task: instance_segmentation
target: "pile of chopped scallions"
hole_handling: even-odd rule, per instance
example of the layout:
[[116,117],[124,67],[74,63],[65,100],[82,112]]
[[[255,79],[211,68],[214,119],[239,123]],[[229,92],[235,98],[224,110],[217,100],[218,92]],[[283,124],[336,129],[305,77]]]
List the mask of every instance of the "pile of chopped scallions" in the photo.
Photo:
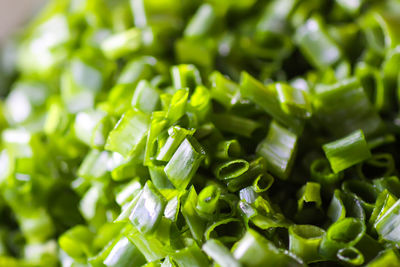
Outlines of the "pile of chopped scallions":
[[375,267],[400,266],[400,181],[399,177],[400,95],[400,1],[394,0],[52,0],[24,29],[2,45],[0,58],[0,267],[163,267],[364,266]]

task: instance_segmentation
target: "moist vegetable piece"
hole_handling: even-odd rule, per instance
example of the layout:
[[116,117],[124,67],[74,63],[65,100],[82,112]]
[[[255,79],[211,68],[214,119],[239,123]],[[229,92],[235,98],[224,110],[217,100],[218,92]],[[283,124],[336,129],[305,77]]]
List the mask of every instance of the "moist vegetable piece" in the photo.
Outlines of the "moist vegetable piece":
[[0,59],[0,266],[129,267],[286,266],[400,266],[400,181],[398,177],[400,125],[399,121],[400,3],[395,0],[268,0],[225,1],[221,0],[89,0],[83,1],[53,0],[20,32],[1,46]]

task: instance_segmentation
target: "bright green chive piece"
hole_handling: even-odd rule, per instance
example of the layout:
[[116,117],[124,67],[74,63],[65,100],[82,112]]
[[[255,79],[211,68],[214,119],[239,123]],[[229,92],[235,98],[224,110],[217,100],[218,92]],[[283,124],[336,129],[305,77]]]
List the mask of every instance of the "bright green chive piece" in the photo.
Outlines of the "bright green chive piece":
[[197,202],[196,209],[200,214],[208,215],[212,215],[216,210],[218,206],[219,203],[218,203],[221,193],[219,188],[215,186],[211,185],[210,185],[206,187],[199,193]]
[[365,235],[366,227],[363,221],[353,218],[346,218],[336,222],[329,227],[326,234],[321,243],[320,248],[320,254],[324,257],[330,259],[334,259],[339,250],[345,248],[349,248],[355,246],[363,237]]
[[215,43],[213,40],[205,38],[184,38],[176,40],[175,45],[175,52],[178,63],[185,63],[189,62],[199,67],[206,68],[211,68],[215,59]]
[[165,246],[157,237],[157,235],[152,235],[144,234],[137,230],[133,229],[133,230],[126,234],[126,236],[137,248],[142,254],[146,258],[147,262],[157,261],[162,259],[174,252],[169,246]]
[[230,252],[222,243],[217,240],[213,239],[209,239],[206,243],[205,242],[202,248],[207,254],[209,256],[219,265],[222,267],[238,267],[243,266],[236,260],[235,260]]
[[124,114],[118,122],[115,127],[110,133],[108,137],[105,145],[105,149],[119,153],[125,157],[133,155],[138,151],[146,140],[148,129],[150,123],[150,119],[148,115],[140,111],[136,110],[129,110]]
[[342,219],[346,217],[346,208],[344,204],[344,201],[341,194],[340,190],[335,190],[333,195],[329,206],[327,211],[327,215],[331,220],[331,221],[335,222]]
[[[267,168],[265,159],[263,157],[259,157],[250,162],[249,163],[248,170],[239,176],[233,177],[230,179],[224,180],[227,186],[229,191],[234,192],[235,192],[250,184],[255,182],[260,176],[267,175],[266,172]],[[267,184],[266,187],[268,186]]]
[[133,95],[132,101],[131,103],[132,107],[137,109],[146,113],[150,113],[160,108],[160,94],[157,89],[151,86],[151,85],[148,81],[144,80],[143,80],[138,83],[138,84]]
[[148,167],[151,180],[155,186],[155,187],[159,189],[174,188],[167,176],[164,170],[164,165],[152,165]]
[[68,111],[74,113],[88,109],[94,108],[94,104],[97,93],[102,89],[105,77],[105,72],[104,74],[99,70],[99,66],[95,66],[95,62],[92,58],[86,59],[85,56],[76,56],[70,60],[68,68],[64,69],[62,76],[60,78],[61,95],[63,102],[66,106]]
[[90,251],[91,243],[94,237],[93,233],[86,227],[81,225],[78,225],[64,233],[60,238],[59,241],[60,248],[67,253],[70,257],[75,258],[83,258],[88,255],[90,255]]
[[258,146],[256,151],[259,156],[261,156],[266,160],[268,168],[272,174],[282,179],[286,179],[290,173],[294,160],[297,148],[297,135],[291,132],[274,121],[273,121],[270,126],[267,136]]
[[222,219],[211,224],[206,230],[204,234],[205,239],[208,240],[211,238],[215,238],[223,243],[228,245],[239,240],[243,236],[244,232],[242,223],[239,219],[233,218],[225,218],[227,219]]
[[397,250],[393,249],[388,249],[383,251],[377,257],[366,266],[371,267],[390,266],[398,266],[400,263],[400,258],[397,252]]
[[297,89],[287,84],[283,83],[276,83],[275,85],[278,96],[279,102],[280,100],[282,110],[291,115],[301,118],[309,118],[312,114],[312,108],[308,93],[303,90]]
[[123,237],[116,243],[115,243],[108,256],[103,262],[105,266],[110,267],[119,267],[138,266],[142,266],[146,261],[142,254],[138,250],[134,244],[125,237]]
[[142,42],[143,34],[141,30],[137,28],[133,28],[126,31],[114,34],[106,39],[101,43],[101,48],[105,56],[110,59],[116,59],[129,54],[138,50],[142,46]]
[[300,196],[298,202],[298,210],[302,210],[305,203],[315,203],[316,207],[321,207],[322,202],[320,194],[320,184],[312,182],[308,182],[299,190],[298,195]]
[[241,263],[246,266],[262,266],[266,265],[277,266],[305,266],[304,264],[290,254],[274,246],[272,242],[268,240],[252,229],[249,229],[241,240],[240,240],[234,245],[232,249],[234,258],[238,260]]
[[103,178],[107,175],[108,171],[108,169],[107,168],[111,157],[109,153],[110,152],[105,151],[91,150],[87,155],[80,166],[79,170],[78,171],[79,176],[80,176],[87,179],[96,179]]
[[373,182],[374,186],[378,192],[381,192],[385,190],[386,189],[392,194],[397,197],[400,197],[400,179],[396,176],[388,176],[390,177],[386,177],[378,178],[374,179]]
[[304,54],[310,62],[310,63],[319,68],[326,68],[334,64],[341,58],[342,54],[339,47],[335,43],[328,35],[324,26],[321,18],[317,17],[312,17],[306,21],[304,25],[303,25],[297,29],[295,38],[301,49]]
[[112,126],[110,118],[108,118],[106,113],[102,111],[98,110],[79,112],[76,116],[74,124],[74,130],[75,134],[79,140],[90,146],[94,148],[102,148],[104,145],[109,132],[111,130]]
[[139,197],[136,202],[129,216],[129,219],[132,223],[140,232],[144,233],[153,232],[156,228],[160,221],[163,214],[166,203],[166,201],[162,195],[158,191],[150,181],[148,181],[142,190]]
[[330,85],[317,85],[313,97],[313,102],[314,112],[320,124],[332,134],[337,137],[342,137],[360,129],[368,136],[378,132],[382,127],[382,121],[372,105],[362,87],[356,79],[352,78],[350,79],[346,79]]
[[209,120],[209,116],[211,112],[212,107],[211,106],[211,97],[209,89],[203,86],[197,86],[192,95],[190,99],[190,104],[189,109],[196,114],[198,120],[202,122],[204,121],[208,121]]
[[228,161],[216,166],[215,170],[214,172],[217,178],[217,179],[224,180],[234,179],[234,178],[238,177],[244,173],[249,169],[249,163],[245,160],[240,159],[236,159],[234,160]]
[[142,186],[139,180],[140,179],[133,179],[132,181],[128,183],[116,193],[116,201],[121,207],[132,200],[141,190],[142,188]]
[[285,113],[281,108],[281,106],[278,100],[276,91],[274,85],[269,85],[265,86],[247,73],[243,72],[241,75],[240,90],[241,95],[245,98],[250,100],[261,107],[266,112],[277,121],[286,126],[292,129],[298,133],[302,132],[303,128],[303,121],[299,119]]
[[374,208],[371,215],[369,219],[369,224],[373,225],[393,206],[397,200],[397,197],[393,196],[386,188],[385,190],[381,192],[377,198]]
[[166,118],[166,113],[164,112],[153,112],[151,118],[151,120],[148,134],[145,147],[144,164],[146,166],[152,165],[155,157],[157,156],[157,148],[159,144],[160,135],[165,132],[168,126],[168,121]]
[[[118,78],[117,84],[122,85],[122,84],[126,85],[128,84],[136,86],[139,81],[144,80],[151,79],[154,74],[154,68],[157,62],[157,61],[154,57],[146,56],[142,56],[133,58],[127,62],[127,63],[121,71],[121,73]],[[132,87],[130,87],[129,90],[132,91]]]
[[400,237],[399,233],[400,229],[400,200],[397,200],[394,204],[381,215],[376,221],[374,225],[375,229],[382,239],[395,242],[399,242],[400,241]]
[[322,260],[318,250],[321,242],[325,234],[324,230],[316,226],[312,225],[293,225],[289,227],[289,250],[303,259],[307,263],[314,262]]
[[164,215],[165,218],[174,222],[176,222],[178,218],[181,202],[181,197],[180,195],[178,196],[179,195],[175,196],[169,200],[165,208]]
[[358,200],[359,200],[364,209],[367,213],[371,213],[376,203],[377,197],[378,197],[378,193],[374,186],[371,184],[365,181],[353,180],[347,180],[349,181],[344,181],[342,184],[342,190]]
[[334,173],[337,173],[370,158],[371,154],[367,144],[362,130],[358,130],[343,138],[327,144],[323,145],[323,149],[328,160]]
[[338,251],[336,256],[339,261],[355,266],[362,265],[364,262],[364,257],[362,253],[357,249],[353,247],[348,247],[350,248],[343,248]]
[[195,173],[199,167],[203,159],[204,159],[205,153],[203,149],[197,141],[193,138],[186,137],[177,149],[168,163],[165,167],[165,172],[171,182],[176,188],[181,189],[185,189],[190,182]]
[[246,118],[229,114],[213,114],[212,120],[216,127],[223,132],[231,133],[247,137],[251,137],[255,130],[261,127],[260,123]]
[[160,149],[157,155],[156,159],[160,161],[164,161],[168,162],[176,151],[179,146],[187,136],[192,136],[194,132],[193,130],[189,130],[182,128],[178,126],[174,126],[167,130],[169,131],[168,132],[169,136],[165,143]]
[[323,186],[328,186],[336,183],[340,181],[343,177],[343,173],[334,173],[331,168],[329,162],[329,161],[324,158],[320,158],[313,161],[310,167],[311,177],[311,179],[317,182]]
[[361,203],[358,199],[353,197],[353,196],[338,189],[336,189],[333,196],[330,204],[327,211],[327,216],[334,222],[338,221],[346,217],[352,217],[360,219],[365,220],[366,215]]
[[242,148],[241,150],[240,144],[237,140],[233,139],[235,140],[222,141],[217,144],[217,148],[215,154],[216,157],[222,159],[227,159],[237,157],[239,157],[241,153]]
[[201,77],[199,71],[194,65],[189,65],[184,64],[180,65],[174,66],[171,69],[172,79],[172,83],[173,81],[174,88],[178,89],[189,88],[190,90],[194,90],[196,86],[201,85],[202,83]]
[[198,38],[207,35],[207,33],[211,31],[214,23],[216,19],[216,15],[213,6],[209,4],[204,4],[199,7],[197,11],[188,24],[184,32],[184,36],[187,37],[194,38]]
[[189,96],[189,90],[187,89],[180,89],[175,92],[170,101],[170,105],[167,113],[167,117],[171,122],[175,122],[181,118],[184,114],[186,111],[187,100]]
[[234,105],[238,104],[241,100],[240,89],[239,85],[234,82],[230,80],[219,72],[213,72],[210,76],[210,81],[212,85],[211,88],[211,94],[212,98],[216,100],[228,109],[232,108]]
[[174,262],[176,262],[178,266],[188,266],[199,267],[208,266],[209,262],[207,256],[195,243],[182,249],[176,252],[171,255],[171,260],[172,258]]
[[261,193],[266,191],[271,187],[274,182],[274,177],[271,175],[267,173],[263,174],[260,174],[254,181],[252,185],[255,192],[257,193]]
[[187,194],[186,198],[184,201],[182,208],[182,215],[183,215],[191,233],[194,239],[198,241],[202,241],[203,239],[203,235],[206,227],[205,222],[198,214],[196,211],[197,201],[198,203],[198,197],[196,191],[193,186],[192,186]]

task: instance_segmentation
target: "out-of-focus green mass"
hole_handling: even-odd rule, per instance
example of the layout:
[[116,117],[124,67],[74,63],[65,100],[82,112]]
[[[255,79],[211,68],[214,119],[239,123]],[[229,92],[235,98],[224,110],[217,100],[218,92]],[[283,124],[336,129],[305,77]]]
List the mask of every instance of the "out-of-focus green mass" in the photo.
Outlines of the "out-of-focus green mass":
[[400,104],[400,0],[52,0],[19,32],[0,47],[0,267],[197,267],[362,266],[379,267],[400,266],[400,182],[397,169],[400,163]]

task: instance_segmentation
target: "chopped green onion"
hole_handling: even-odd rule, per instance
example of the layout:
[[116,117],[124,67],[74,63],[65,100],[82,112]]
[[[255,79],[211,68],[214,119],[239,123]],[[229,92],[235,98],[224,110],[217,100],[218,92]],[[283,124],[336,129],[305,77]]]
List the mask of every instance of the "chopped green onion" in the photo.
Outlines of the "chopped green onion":
[[364,262],[364,257],[362,253],[360,251],[353,247],[348,247],[350,248],[344,248],[340,249],[337,253],[337,257],[339,260],[339,261],[350,264],[355,266],[362,265]]
[[135,203],[130,214],[129,219],[136,228],[142,233],[146,233],[154,231],[160,221],[163,214],[166,203],[164,198],[158,191],[151,182],[147,182]]
[[233,179],[240,176],[241,175],[246,172],[249,168],[249,164],[247,161],[240,159],[235,159],[237,160],[233,160],[225,162],[215,167],[215,174],[218,179],[223,180]]
[[211,215],[216,211],[221,192],[219,188],[215,186],[211,185],[210,185],[206,187],[199,193],[199,194],[197,202],[196,209],[199,213],[200,214]]
[[378,218],[377,219],[374,225],[375,228],[380,237],[386,240],[397,242],[400,240],[398,233],[399,229],[400,231],[399,224],[399,220],[400,202],[398,199],[391,207]]
[[203,5],[199,7],[197,11],[190,21],[186,27],[184,34],[185,37],[196,38],[198,38],[204,36],[211,30],[216,19],[216,17],[214,9],[212,5],[207,4],[203,4]]
[[215,114],[212,116],[212,120],[216,127],[223,132],[231,133],[250,138],[255,130],[261,127],[261,126],[258,122],[245,118],[229,114]]
[[337,173],[346,169],[352,166],[370,158],[371,154],[366,142],[363,132],[360,129],[343,138],[323,145],[323,149],[328,160],[334,173]]
[[185,138],[177,149],[168,163],[165,167],[165,172],[173,185],[177,188],[181,189],[185,189],[189,183],[202,162],[205,153],[200,145],[194,138]]
[[277,94],[273,86],[266,86],[261,83],[244,71],[241,75],[240,92],[243,97],[247,98],[262,108],[271,116],[276,120],[286,126],[294,130],[295,132],[300,133],[303,128],[303,123],[300,119],[292,117],[284,112],[281,107],[277,98]]
[[92,232],[88,228],[84,226],[75,226],[75,227],[66,232],[60,237],[59,242],[60,248],[73,258],[84,258],[91,253],[90,249],[92,240],[94,236]]
[[118,122],[115,127],[110,133],[108,137],[105,145],[105,149],[119,153],[125,157],[133,155],[139,151],[144,144],[145,138],[147,134],[150,121],[148,115],[136,110],[130,110],[124,114]]
[[124,56],[136,51],[141,47],[142,43],[142,33],[140,29],[136,28],[133,28],[123,32],[117,33],[105,39],[101,44],[101,48],[104,54],[107,58],[114,59]]
[[223,105],[228,109],[232,108],[236,104],[238,104],[241,100],[240,89],[239,85],[234,82],[230,80],[219,72],[215,72],[210,75],[210,81],[212,85],[211,90],[211,94],[212,98],[216,100]]
[[159,97],[160,93],[154,88],[152,87],[150,83],[144,80],[143,80],[138,83],[138,84],[133,95],[132,101],[131,103],[133,108],[137,108],[139,110],[144,112],[149,113],[158,109],[160,105],[160,101]]
[[188,65],[182,64],[184,65],[180,65],[172,67],[171,70],[172,77],[174,88],[179,89],[188,88],[192,90],[198,85],[201,85],[202,83],[200,74],[197,68],[193,65]]
[[122,266],[120,267],[129,266],[140,266],[146,262],[143,256],[131,242],[126,237],[122,237],[113,247],[107,257],[103,262],[105,266],[109,267],[113,267]]
[[268,240],[253,230],[249,229],[241,240],[236,243],[233,248],[233,254],[234,258],[244,265],[249,266],[261,266],[267,264],[285,266],[305,266],[299,260],[290,254],[284,251],[277,248]]
[[382,121],[370,102],[369,101],[363,89],[356,79],[348,79],[329,85],[321,85],[316,87],[313,100],[314,114],[316,114],[321,125],[331,133],[337,137],[342,137],[360,129],[368,136],[378,132],[382,126]]
[[270,126],[267,137],[258,145],[257,150],[257,154],[263,157],[266,161],[272,173],[282,179],[286,179],[290,173],[294,160],[295,155],[297,148],[297,136],[274,121],[273,121]]
[[204,220],[200,217],[199,216],[196,211],[196,206],[198,201],[198,197],[194,187],[191,187],[182,207],[182,215],[183,215],[188,226],[195,240],[199,241],[203,240],[203,234],[205,230],[205,224]]
[[331,225],[327,231],[326,235],[323,239],[320,246],[320,251],[321,255],[325,257],[334,259],[339,250],[345,248],[350,248],[356,245],[361,240],[365,233],[366,229],[365,224],[361,220],[353,218],[346,218],[341,220],[340,220]]
[[190,130],[187,130],[178,126],[174,126],[168,130],[169,137],[168,138],[165,142],[165,143],[160,149],[157,155],[156,159],[160,161],[169,161],[179,146],[187,136],[189,136],[193,135],[194,131]]
[[223,159],[227,159],[236,157],[240,156],[241,152],[241,150],[240,143],[236,140],[229,140],[227,141],[222,141],[217,144],[217,149],[215,153],[215,156],[218,158]]
[[303,186],[297,194],[301,196],[300,197],[298,201],[298,210],[302,210],[304,205],[304,203],[315,203],[316,207],[321,207],[322,201],[320,195],[320,185],[317,183],[311,182],[309,182]]
[[323,23],[322,19],[318,17],[312,17],[305,22],[302,26],[297,29],[296,34],[296,39],[301,49],[304,54],[312,64],[319,68],[325,68],[332,65],[336,63],[342,55],[342,53],[339,48],[330,37],[327,33]]
[[217,240],[213,239],[209,239],[203,246],[202,248],[216,263],[222,267],[239,267],[242,265],[236,261],[233,257],[228,249],[222,243]]
[[324,230],[318,227],[311,225],[293,225],[289,227],[289,250],[297,255],[303,259],[307,263],[314,262],[322,260],[319,254],[318,250],[321,242],[325,234]]
[[294,88],[287,84],[281,83],[276,83],[276,89],[281,106],[282,110],[291,115],[301,118],[309,118],[312,114],[312,109],[308,94],[305,91]]
[[388,266],[392,265],[395,266],[398,264],[400,264],[400,259],[395,249],[388,249],[386,250],[381,252],[379,256],[376,257],[373,261],[368,264],[368,267],[376,267],[388,265]]

